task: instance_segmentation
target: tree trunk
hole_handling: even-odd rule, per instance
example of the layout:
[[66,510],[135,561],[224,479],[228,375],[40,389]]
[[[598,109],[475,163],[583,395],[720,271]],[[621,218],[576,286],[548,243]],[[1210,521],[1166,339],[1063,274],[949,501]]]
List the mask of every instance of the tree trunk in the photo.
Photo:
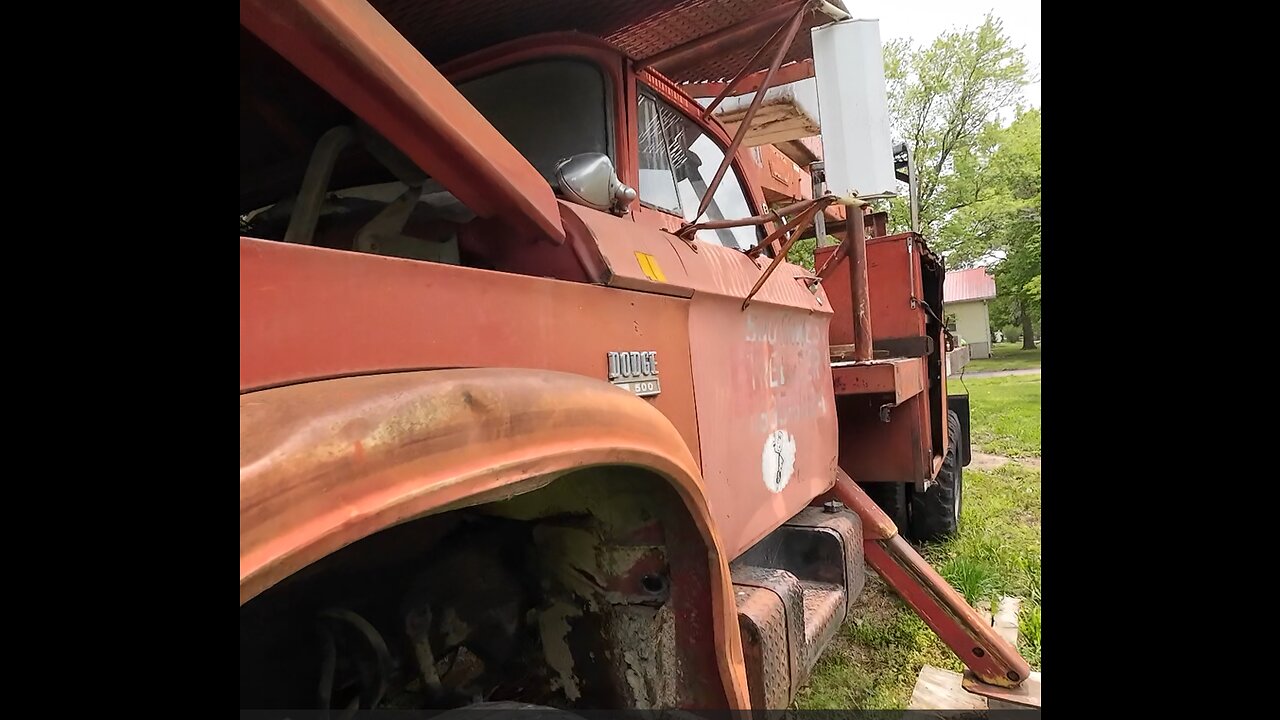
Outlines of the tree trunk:
[[1021,322],[1023,334],[1023,349],[1028,350],[1035,349],[1034,338],[1034,330],[1032,320],[1029,313],[1026,308],[1025,302],[1022,306],[1021,317]]

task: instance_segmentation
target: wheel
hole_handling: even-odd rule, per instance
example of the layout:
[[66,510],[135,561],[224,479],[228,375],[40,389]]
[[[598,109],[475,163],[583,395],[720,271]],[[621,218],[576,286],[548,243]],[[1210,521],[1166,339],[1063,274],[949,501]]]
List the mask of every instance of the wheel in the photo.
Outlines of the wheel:
[[912,539],[919,541],[933,541],[949,538],[958,532],[963,499],[963,483],[960,446],[963,441],[959,419],[955,411],[948,411],[949,448],[935,482],[925,492],[914,492],[911,497],[910,526]]
[[868,495],[889,517],[898,528],[900,533],[905,534],[908,529],[908,505],[907,487],[904,483],[890,482],[868,482],[860,486]]

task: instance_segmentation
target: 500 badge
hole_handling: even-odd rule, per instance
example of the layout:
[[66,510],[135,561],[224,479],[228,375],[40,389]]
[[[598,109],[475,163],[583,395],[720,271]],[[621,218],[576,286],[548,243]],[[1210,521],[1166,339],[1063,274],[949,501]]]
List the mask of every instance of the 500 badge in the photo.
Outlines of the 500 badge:
[[607,353],[608,373],[609,381],[618,386],[626,389],[638,396],[643,397],[658,395],[661,391],[655,351],[619,351]]

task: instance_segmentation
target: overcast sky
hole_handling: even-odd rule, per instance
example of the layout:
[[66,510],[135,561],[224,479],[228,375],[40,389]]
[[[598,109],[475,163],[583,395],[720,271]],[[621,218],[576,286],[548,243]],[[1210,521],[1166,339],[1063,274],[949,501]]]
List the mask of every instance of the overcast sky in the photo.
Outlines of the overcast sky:
[[1034,82],[1024,89],[1025,100],[1032,106],[1040,107],[1041,17],[1041,0],[900,0],[894,3],[870,3],[857,0],[844,0],[844,4],[855,18],[879,19],[882,43],[899,38],[912,38],[917,45],[930,42],[945,30],[979,26],[987,10],[1003,21],[1005,32],[1016,46],[1022,46]]

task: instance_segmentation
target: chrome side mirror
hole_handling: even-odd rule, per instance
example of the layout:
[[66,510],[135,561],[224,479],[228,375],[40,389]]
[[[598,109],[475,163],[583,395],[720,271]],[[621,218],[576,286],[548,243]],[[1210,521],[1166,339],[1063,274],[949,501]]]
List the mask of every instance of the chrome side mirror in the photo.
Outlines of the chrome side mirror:
[[560,190],[569,201],[604,212],[612,212],[620,215],[625,214],[630,203],[637,198],[636,190],[622,183],[618,178],[611,161],[606,155],[598,153],[582,153],[562,160],[556,165],[555,176]]

